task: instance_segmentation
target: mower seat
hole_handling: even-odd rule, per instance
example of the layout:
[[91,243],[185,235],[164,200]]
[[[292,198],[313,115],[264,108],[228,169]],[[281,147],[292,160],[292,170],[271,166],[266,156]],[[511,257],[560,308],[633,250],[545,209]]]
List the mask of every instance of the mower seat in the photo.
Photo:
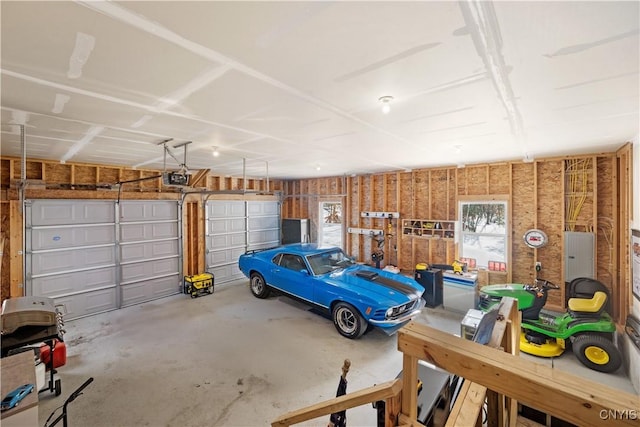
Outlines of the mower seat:
[[571,314],[576,317],[598,317],[604,310],[607,300],[607,293],[600,291],[594,293],[593,297],[589,299],[585,298],[570,298],[568,302],[568,307]]

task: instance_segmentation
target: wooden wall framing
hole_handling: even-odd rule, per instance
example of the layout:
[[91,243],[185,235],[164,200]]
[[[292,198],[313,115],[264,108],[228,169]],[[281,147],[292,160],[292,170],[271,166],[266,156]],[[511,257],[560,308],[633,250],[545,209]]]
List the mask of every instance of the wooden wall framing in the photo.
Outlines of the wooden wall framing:
[[[283,181],[271,180],[268,191],[282,194],[282,218],[311,218],[311,241],[316,238],[320,201],[342,201],[345,227],[385,229],[385,265],[390,263],[405,271],[412,271],[417,263],[450,263],[458,257],[458,242],[401,235],[400,221],[407,218],[457,220],[458,201],[464,197],[490,197],[508,194],[511,225],[511,250],[508,256],[508,273],[480,272],[480,284],[510,282],[530,283],[535,277],[535,262],[542,262],[541,277],[560,284],[564,282],[563,260],[564,246],[563,232],[571,227],[596,234],[596,277],[610,288],[614,297],[614,318],[619,321],[628,313],[630,301],[629,290],[628,256],[632,154],[629,143],[616,152],[559,158],[539,159],[532,163],[508,162],[426,169],[378,174]],[[179,189],[163,187],[160,177],[125,185],[120,193],[102,187],[119,181],[149,177],[159,174],[156,170],[136,170],[119,166],[61,163],[29,158],[26,162],[26,198],[179,199]],[[5,240],[1,267],[2,299],[20,292],[22,257],[17,254],[22,244],[20,233],[22,221],[18,204],[17,182],[20,176],[20,160],[16,158],[0,158],[0,223]],[[208,173],[199,190],[224,192],[267,191],[266,180],[215,176]],[[572,175],[571,165],[577,162],[587,165],[579,174],[584,178],[583,200],[575,222],[570,224],[567,218],[571,189],[568,181]],[[362,261],[369,261],[374,243],[369,236],[344,234],[345,249]],[[545,248],[529,249],[522,240],[525,230],[535,227],[544,229],[551,241]],[[361,211],[391,211],[400,213],[400,220],[362,218]],[[550,296],[550,308],[564,309],[564,292]],[[188,261],[191,269],[199,268],[199,261]],[[188,245],[185,241],[185,258],[199,254],[187,255]],[[196,253],[198,245],[190,245]]]
[[[628,215],[628,206],[620,199],[625,190],[620,187],[621,182],[629,182],[628,167],[624,177],[619,175],[620,163],[630,164],[630,154],[600,153],[580,156],[539,159],[533,162],[503,162],[455,167],[419,169],[408,172],[392,172],[379,174],[286,181],[283,185],[283,218],[312,218],[312,229],[317,227],[313,207],[318,199],[328,196],[320,182],[347,182],[339,192],[344,204],[345,227],[388,229],[388,220],[360,218],[361,211],[400,212],[400,221],[394,220],[385,247],[385,260],[382,265],[392,264],[407,272],[412,272],[417,263],[452,263],[459,255],[459,242],[403,235],[400,226],[402,219],[418,218],[440,220],[458,220],[458,204],[461,199],[469,198],[490,200],[498,196],[509,199],[510,237],[511,250],[508,256],[508,271],[504,273],[481,271],[479,275],[480,284],[513,282],[530,284],[536,277],[535,263],[540,261],[542,268],[538,276],[558,284],[564,283],[564,232],[570,229],[567,217],[569,201],[577,195],[569,194],[573,163],[587,165],[579,174],[585,179],[579,196],[583,198],[573,229],[596,233],[596,277],[612,291],[616,305],[614,316],[618,321],[623,313],[627,286],[619,275],[622,257],[618,249],[622,242],[620,231],[621,215]],[[361,261],[371,263],[372,238],[361,235],[346,235],[345,250]],[[528,248],[523,241],[523,234],[530,228],[542,228],[549,237],[548,245],[539,249]],[[564,310],[565,291],[549,295],[549,308]]]
[[[180,200],[183,195],[180,188],[162,186],[161,171],[134,169],[109,165],[61,163],[27,158],[25,170],[26,181],[25,199],[38,199],[167,200]],[[225,194],[231,198],[244,194],[247,199],[257,192],[282,194],[283,181],[270,179],[268,189],[266,179],[248,178],[224,177],[207,174],[200,182],[200,187],[187,189],[192,193],[186,197],[183,212],[183,254],[183,271],[187,274],[197,274],[204,270],[204,219],[200,194],[205,192]],[[0,156],[0,242],[4,237],[0,274],[2,299],[23,295],[22,216],[18,190],[21,173],[21,159]],[[143,178],[151,179],[122,184],[121,191],[109,188],[120,181],[137,180]]]

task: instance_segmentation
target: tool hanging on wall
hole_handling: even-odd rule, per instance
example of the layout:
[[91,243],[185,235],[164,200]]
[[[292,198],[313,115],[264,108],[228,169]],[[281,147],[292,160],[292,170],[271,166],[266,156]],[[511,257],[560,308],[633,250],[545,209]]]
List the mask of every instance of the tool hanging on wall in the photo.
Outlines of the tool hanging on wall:
[[373,241],[377,243],[377,249],[375,249],[371,255],[372,261],[376,262],[376,268],[380,269],[380,263],[384,258],[384,248],[385,238],[383,234],[378,236],[372,236]]
[[[392,254],[389,260],[389,264],[397,265],[397,256],[396,249],[397,251],[397,246],[393,244],[393,240],[395,236],[393,233],[394,226],[393,221],[394,215],[390,214],[388,216],[388,220],[386,237],[389,243],[389,252]],[[393,254],[395,254],[396,264],[393,263],[393,258],[394,260]]]

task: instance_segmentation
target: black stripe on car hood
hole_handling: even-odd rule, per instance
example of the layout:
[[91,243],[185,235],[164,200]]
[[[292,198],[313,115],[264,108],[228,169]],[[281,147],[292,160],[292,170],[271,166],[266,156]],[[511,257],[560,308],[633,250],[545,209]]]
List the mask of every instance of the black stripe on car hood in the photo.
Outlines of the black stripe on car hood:
[[368,271],[363,271],[359,272],[356,272],[355,275],[365,280],[376,283],[399,292],[409,297],[415,296],[417,299],[421,296],[418,290],[408,285],[403,283],[380,275],[374,272]]

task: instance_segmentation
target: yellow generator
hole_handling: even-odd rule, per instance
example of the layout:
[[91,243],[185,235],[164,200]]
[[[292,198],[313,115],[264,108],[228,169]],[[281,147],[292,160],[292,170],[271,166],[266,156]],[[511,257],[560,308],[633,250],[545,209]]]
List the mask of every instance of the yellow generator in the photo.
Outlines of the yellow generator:
[[212,294],[214,290],[214,274],[206,272],[201,274],[189,276],[184,276],[183,287],[183,293],[188,294],[193,298],[195,298],[203,294]]

